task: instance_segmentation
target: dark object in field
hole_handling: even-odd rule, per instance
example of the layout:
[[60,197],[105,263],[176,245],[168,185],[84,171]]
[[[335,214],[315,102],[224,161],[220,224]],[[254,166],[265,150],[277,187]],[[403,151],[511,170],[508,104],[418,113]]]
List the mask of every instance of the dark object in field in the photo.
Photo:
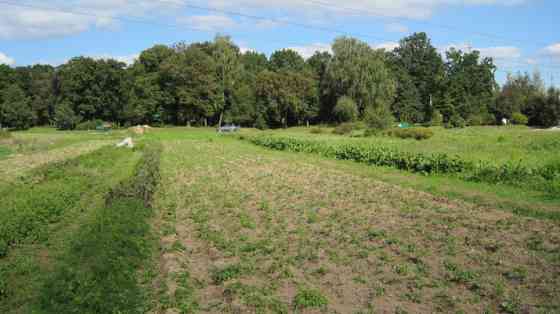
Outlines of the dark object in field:
[[236,132],[240,130],[240,127],[233,125],[227,125],[225,126],[220,127],[216,130],[220,133],[231,133]]

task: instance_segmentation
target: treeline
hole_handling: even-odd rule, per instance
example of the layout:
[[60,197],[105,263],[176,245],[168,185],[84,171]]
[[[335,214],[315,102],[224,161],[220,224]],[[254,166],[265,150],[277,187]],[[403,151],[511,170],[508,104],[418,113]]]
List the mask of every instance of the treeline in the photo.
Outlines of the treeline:
[[308,124],[365,120],[375,127],[384,127],[394,120],[413,123],[442,124],[453,126],[493,124],[503,118],[538,126],[557,125],[560,114],[559,91],[555,89],[545,90],[539,78],[521,74],[510,77],[502,89],[495,82],[496,67],[491,58],[481,58],[479,51],[465,52],[450,48],[442,58],[425,33],[416,33],[403,39],[393,51],[377,50],[354,38],[340,37],[332,45],[332,53],[318,52],[307,60],[291,49],[276,50],[269,58],[263,54],[250,51],[244,53],[226,36],[217,36],[213,41],[193,44],[179,43],[171,46],[157,45],[142,52],[136,62],[130,66],[114,60],[100,60],[84,57],[77,57],[58,67],[43,65],[12,68],[0,65],[0,127],[23,129],[37,125],[54,125],[62,129],[71,129],[97,119],[122,125],[148,124],[195,125],[215,125],[223,122],[261,128],[272,128]]

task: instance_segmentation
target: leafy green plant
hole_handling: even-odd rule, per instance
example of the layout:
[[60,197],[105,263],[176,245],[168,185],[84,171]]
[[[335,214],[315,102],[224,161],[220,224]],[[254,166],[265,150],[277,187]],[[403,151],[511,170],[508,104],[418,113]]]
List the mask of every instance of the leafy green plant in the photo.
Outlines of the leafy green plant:
[[300,288],[294,298],[293,302],[295,309],[303,309],[313,307],[326,307],[328,304],[328,300],[319,290],[303,288]]
[[232,265],[228,265],[222,268],[216,268],[211,271],[211,277],[214,283],[219,284],[235,278],[237,278],[244,274],[246,270],[242,265],[238,264],[234,264]]
[[511,121],[513,124],[520,125],[527,125],[529,121],[527,116],[519,112],[514,112],[511,117]]

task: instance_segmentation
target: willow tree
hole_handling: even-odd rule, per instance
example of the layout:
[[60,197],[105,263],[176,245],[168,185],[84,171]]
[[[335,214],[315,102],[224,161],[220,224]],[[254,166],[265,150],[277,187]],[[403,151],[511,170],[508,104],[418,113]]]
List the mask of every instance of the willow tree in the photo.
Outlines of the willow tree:
[[334,105],[341,96],[348,96],[356,102],[359,112],[363,115],[367,108],[389,107],[395,95],[395,83],[391,73],[386,64],[385,55],[383,51],[373,49],[366,43],[353,38],[341,37],[335,40],[332,46],[333,56],[327,68],[326,76],[327,86]]

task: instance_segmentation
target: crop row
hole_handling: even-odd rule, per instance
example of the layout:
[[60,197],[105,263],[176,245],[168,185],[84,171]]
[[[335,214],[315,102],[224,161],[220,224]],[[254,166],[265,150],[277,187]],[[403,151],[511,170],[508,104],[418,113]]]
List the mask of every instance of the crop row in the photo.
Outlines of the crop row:
[[560,191],[560,161],[540,167],[532,167],[524,165],[519,162],[511,162],[499,165],[481,161],[477,162],[464,160],[460,157],[442,153],[431,154],[407,152],[387,147],[365,143],[333,144],[323,141],[277,136],[258,135],[241,138],[248,140],[254,144],[275,150],[318,154],[325,157],[343,160],[347,160],[379,166],[385,166],[422,174],[455,174],[466,180],[496,184],[523,185],[555,194]]

